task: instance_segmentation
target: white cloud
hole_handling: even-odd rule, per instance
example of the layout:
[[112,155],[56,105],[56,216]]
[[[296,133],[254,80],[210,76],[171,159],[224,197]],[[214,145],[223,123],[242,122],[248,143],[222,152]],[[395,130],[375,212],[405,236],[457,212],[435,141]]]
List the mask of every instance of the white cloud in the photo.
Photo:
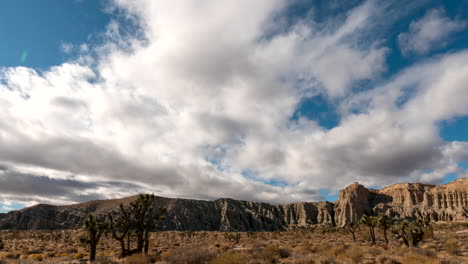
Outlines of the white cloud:
[[420,20],[414,21],[410,24],[408,33],[401,33],[398,37],[398,41],[400,48],[404,54],[414,53],[419,54],[423,54],[435,49],[445,46],[450,40],[451,35],[463,29],[467,25],[466,21],[454,19],[453,20],[446,16],[444,9],[440,8],[436,9],[433,9],[427,12]]
[[[144,38],[121,36],[118,21],[111,22],[105,35],[109,41],[102,46],[82,48],[82,57],[42,72],[20,67],[0,69],[0,164],[9,168],[2,179],[8,182],[8,177],[18,177],[44,185],[54,181],[58,188],[53,199],[35,191],[34,200],[61,203],[93,197],[97,194],[112,196],[129,194],[118,184],[133,184],[130,191],[153,190],[159,195],[209,199],[223,197],[279,202],[321,199],[319,189],[338,189],[357,180],[375,186],[406,180],[438,181],[440,176],[426,176],[427,171],[439,172],[445,168],[456,170],[463,148],[443,142],[438,136],[437,121],[468,114],[466,98],[467,54],[461,52],[411,67],[391,80],[371,90],[358,93],[352,89],[356,81],[377,79],[384,70],[387,50],[378,39],[361,43],[362,34],[372,32],[373,21],[383,12],[374,1],[368,1],[333,21],[321,24],[299,21],[288,30],[275,34],[275,18],[288,4],[284,1],[194,1],[116,0],[115,4],[142,27]],[[342,111],[340,125],[327,131],[315,121],[302,118],[291,120],[301,100],[317,93],[338,101]],[[86,196],[80,197],[68,187],[77,183]],[[286,181],[289,186],[273,186],[267,183],[272,180]],[[0,198],[13,200],[21,196],[11,193]],[[405,89],[414,87],[407,97]],[[19,188],[16,193],[27,192]],[[90,59],[94,51],[98,55]]]
[[60,47],[61,51],[67,54],[68,54],[72,52],[74,48],[74,45],[70,43],[66,42],[64,43],[62,43]]

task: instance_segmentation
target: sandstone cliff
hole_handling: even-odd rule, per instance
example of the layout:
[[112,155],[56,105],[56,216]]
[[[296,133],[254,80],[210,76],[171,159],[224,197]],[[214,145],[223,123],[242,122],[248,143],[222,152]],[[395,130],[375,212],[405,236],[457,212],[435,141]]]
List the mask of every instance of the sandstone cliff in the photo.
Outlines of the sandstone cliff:
[[[340,191],[339,199],[334,203],[326,202],[306,202],[278,205],[229,199],[221,199],[210,201],[157,197],[155,201],[156,206],[168,207],[168,212],[163,225],[166,230],[237,230],[241,231],[254,230],[264,230],[269,231],[317,225],[341,226],[358,221],[363,214],[374,215],[384,213],[395,219],[423,217],[435,221],[468,221],[468,179],[464,178],[448,184],[439,186],[416,183],[405,183],[392,185],[381,190],[368,189],[359,184],[355,183]],[[57,206],[41,204],[5,214],[0,214],[0,229],[46,229],[79,228],[85,216],[91,212],[103,217],[108,211],[117,210],[119,203],[127,204],[138,197],[133,196],[122,199],[97,201],[64,206]]]

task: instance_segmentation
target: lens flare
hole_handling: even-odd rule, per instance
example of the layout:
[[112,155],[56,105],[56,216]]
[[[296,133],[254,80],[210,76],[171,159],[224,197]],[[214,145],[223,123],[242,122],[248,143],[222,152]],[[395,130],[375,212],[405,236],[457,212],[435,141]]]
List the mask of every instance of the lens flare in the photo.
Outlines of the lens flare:
[[28,55],[28,52],[27,51],[23,51],[20,57],[20,59],[21,63],[25,63],[27,59]]

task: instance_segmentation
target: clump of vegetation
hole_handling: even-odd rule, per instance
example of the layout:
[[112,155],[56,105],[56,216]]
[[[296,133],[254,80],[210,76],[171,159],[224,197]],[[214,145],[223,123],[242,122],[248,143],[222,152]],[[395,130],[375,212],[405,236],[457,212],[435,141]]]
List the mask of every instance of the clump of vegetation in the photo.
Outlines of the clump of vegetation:
[[83,253],[78,253],[76,254],[75,254],[73,258],[76,260],[80,260],[84,258],[85,256],[85,254]]
[[229,233],[231,232],[226,232],[224,236],[226,240],[230,241],[236,244],[238,244],[240,242],[241,238],[241,233],[239,232],[235,232]]
[[391,222],[389,217],[383,213],[376,218],[378,228],[383,232],[384,240],[385,238],[385,242],[388,246],[388,244],[389,243],[387,233],[391,226]]
[[103,234],[108,227],[108,223],[103,222],[99,222],[93,214],[89,214],[83,223],[83,227],[87,232],[87,237],[83,237],[82,236],[81,241],[89,244],[90,250],[90,260],[91,262],[95,260],[96,256],[96,247]]
[[163,255],[163,260],[170,264],[188,263],[195,264],[203,264],[207,263],[212,260],[216,257],[216,253],[213,251],[206,248],[202,248],[193,246],[187,247],[181,247],[172,249]]
[[443,244],[443,248],[449,253],[453,255],[457,255],[459,254],[461,249],[458,243],[455,239],[452,239],[447,241]]
[[352,235],[352,236],[354,243],[356,240],[356,236],[355,234],[359,228],[359,224],[357,222],[357,224],[352,222],[346,226],[346,228]]
[[376,243],[375,234],[375,228],[377,225],[377,218],[372,216],[364,215],[363,215],[360,221],[360,223],[367,226],[369,230],[369,234],[373,245],[377,244]]
[[130,211],[131,211],[134,223],[136,240],[137,240],[137,247],[136,252],[141,253],[144,251],[144,253],[148,253],[149,245],[149,233],[155,226],[156,222],[164,219],[164,215],[168,209],[164,208],[159,208],[157,213],[153,216],[153,209],[155,196],[152,194],[146,194],[144,195],[140,195],[138,199],[130,204]]
[[31,256],[30,254],[30,259],[36,261],[43,261],[43,255],[41,254],[32,254]]
[[417,219],[416,221],[411,222],[407,220],[404,220],[394,226],[392,230],[393,233],[396,234],[396,237],[402,240],[404,244],[408,247],[412,246],[416,248],[423,239],[432,233],[432,228],[429,221],[425,221],[421,219]]
[[217,257],[210,262],[210,264],[241,264],[248,263],[249,259],[247,255],[230,251],[222,254]]

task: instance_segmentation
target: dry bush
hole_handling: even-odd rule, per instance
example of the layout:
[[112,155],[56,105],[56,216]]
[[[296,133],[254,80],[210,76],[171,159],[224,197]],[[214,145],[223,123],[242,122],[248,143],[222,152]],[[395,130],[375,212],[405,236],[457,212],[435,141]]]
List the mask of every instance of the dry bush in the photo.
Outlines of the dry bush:
[[381,254],[382,252],[382,250],[378,248],[373,247],[369,247],[371,248],[367,249],[367,253],[373,256],[377,256]]
[[129,264],[147,264],[154,263],[150,257],[146,255],[142,254],[134,254],[136,255],[129,256],[126,263]]
[[169,263],[177,264],[181,263],[192,264],[202,264],[206,263],[215,258],[215,252],[206,248],[194,246],[187,247],[182,247],[173,249],[168,252],[163,256],[163,260]]
[[359,247],[355,246],[355,247],[348,248],[345,252],[345,256],[350,259],[351,259],[352,263],[361,263],[363,259],[364,255],[364,254],[363,250]]
[[443,259],[438,262],[438,264],[462,264],[462,263],[459,259],[453,258],[446,258],[448,259]]
[[293,260],[293,263],[296,264],[315,264],[316,262],[316,257],[311,255],[296,255]]
[[211,261],[210,264],[241,264],[248,263],[249,259],[248,258],[245,254],[229,251],[220,255]]
[[444,250],[453,255],[457,255],[460,254],[460,247],[457,241],[458,240],[448,240],[450,241],[446,241],[443,245]]
[[409,253],[411,254],[406,255],[406,257],[402,259],[402,263],[409,264],[425,264],[425,263],[429,264],[438,263],[438,258],[431,257],[420,255]]
[[327,256],[320,256],[316,263],[321,264],[339,264],[339,263],[336,259],[331,256],[325,255]]
[[310,247],[310,251],[313,253],[317,253],[329,250],[331,246],[329,244],[325,243],[318,243],[320,244],[315,244]]
[[400,264],[402,263],[396,260],[391,257],[383,255],[379,255],[375,260],[377,264]]
[[20,253],[8,252],[1,252],[0,255],[0,260],[11,259],[18,259],[20,257]]
[[338,244],[324,251],[325,252],[331,255],[336,257],[346,252],[346,251],[349,247],[348,245],[344,244]]
[[85,254],[83,253],[78,253],[76,254],[75,254],[73,258],[76,260],[80,260],[84,258],[85,256]]
[[41,254],[33,254],[29,256],[30,259],[36,261],[42,261],[43,259],[43,255]]

